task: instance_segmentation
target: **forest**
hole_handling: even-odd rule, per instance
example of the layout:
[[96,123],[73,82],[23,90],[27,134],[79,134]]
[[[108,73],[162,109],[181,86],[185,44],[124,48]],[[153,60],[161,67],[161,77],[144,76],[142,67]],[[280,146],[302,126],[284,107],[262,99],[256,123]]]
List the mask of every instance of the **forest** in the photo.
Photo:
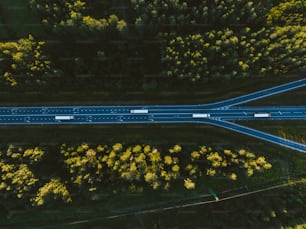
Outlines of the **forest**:
[[[262,87],[274,85],[305,75],[306,71],[306,2],[302,0],[273,0],[269,1],[237,0],[114,0],[1,0],[0,5],[0,101],[5,106],[71,104],[107,105],[115,103],[134,104],[202,103],[223,99],[224,94],[234,95],[253,91]],[[252,228],[304,228],[306,219],[305,173],[306,169],[306,156],[268,144],[265,145],[229,132],[195,127],[186,125],[181,127],[149,127],[141,125],[135,128],[111,126],[107,129],[103,127],[0,127],[0,227],[19,227],[24,224],[33,227],[71,227],[70,222],[85,220],[88,226],[102,225],[112,228],[121,226],[151,228],[179,227],[190,228],[204,227],[211,228],[243,227]],[[302,123],[265,125],[259,122],[254,124],[258,129],[263,128],[289,139],[305,142],[306,133]],[[276,97],[265,101],[275,104],[283,102],[304,105],[303,91],[298,99],[294,94]],[[174,208],[170,207],[209,201],[213,204]],[[73,228],[85,226],[81,223]]]

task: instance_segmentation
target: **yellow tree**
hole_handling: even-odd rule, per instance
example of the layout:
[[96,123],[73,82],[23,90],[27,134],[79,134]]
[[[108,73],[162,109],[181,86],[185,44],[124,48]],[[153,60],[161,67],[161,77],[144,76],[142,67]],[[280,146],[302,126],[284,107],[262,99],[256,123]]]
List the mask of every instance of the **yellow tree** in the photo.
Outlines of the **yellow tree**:
[[55,178],[54,178],[44,185],[45,186],[40,187],[35,197],[31,199],[32,205],[35,206],[40,206],[57,201],[61,201],[65,203],[70,203],[72,200],[69,192],[65,184],[62,183],[59,179]]
[[[102,32],[107,29],[111,29],[119,31],[123,31],[126,27],[126,23],[124,20],[120,20],[117,16],[113,14],[106,18],[95,18],[90,15],[85,14],[91,6],[91,1],[75,0],[30,0],[30,4],[32,8],[37,10],[40,13],[42,22],[44,24],[51,27],[53,31],[62,33],[66,32],[70,33],[75,32],[79,35],[83,32]],[[90,4],[87,8],[87,1]]]
[[51,62],[44,54],[42,50],[44,42],[40,41],[36,41],[32,35],[29,35],[28,38],[21,39],[17,42],[0,42],[0,75],[3,80],[11,86],[16,86],[18,82],[16,76],[19,75],[23,81],[29,80],[33,82],[40,83],[50,75],[56,75],[59,73],[53,69]]
[[39,180],[35,177],[33,173],[26,164],[7,164],[3,161],[0,161],[0,169],[1,173],[0,182],[0,192],[4,193],[4,194],[8,193],[8,194],[12,193],[16,195],[19,199],[23,197],[24,193],[28,193],[35,185],[38,181]]

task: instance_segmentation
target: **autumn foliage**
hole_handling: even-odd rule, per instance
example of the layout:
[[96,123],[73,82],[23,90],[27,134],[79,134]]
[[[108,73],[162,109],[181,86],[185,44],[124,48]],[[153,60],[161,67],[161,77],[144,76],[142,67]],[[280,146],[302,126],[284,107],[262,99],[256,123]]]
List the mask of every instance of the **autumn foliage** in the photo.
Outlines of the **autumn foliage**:
[[57,202],[70,203],[74,192],[93,199],[95,193],[106,192],[110,193],[127,192],[143,192],[147,190],[164,190],[171,191],[173,184],[185,186],[188,190],[195,189],[202,179],[211,179],[215,177],[224,177],[234,181],[243,176],[247,177],[271,168],[271,164],[262,156],[257,157],[252,153],[243,149],[237,151],[226,149],[218,152],[211,147],[201,146],[197,149],[190,151],[179,145],[175,145],[170,148],[161,150],[156,147],[146,144],[141,144],[126,146],[120,143],[110,145],[89,145],[85,143],[77,146],[62,145],[60,151],[63,160],[59,160],[52,170],[62,168],[66,170],[66,175],[55,175],[42,176],[36,168],[44,163],[45,151],[38,147],[25,149],[11,145],[0,154],[0,193],[7,197],[15,196],[20,199],[29,200],[33,206],[40,206]]

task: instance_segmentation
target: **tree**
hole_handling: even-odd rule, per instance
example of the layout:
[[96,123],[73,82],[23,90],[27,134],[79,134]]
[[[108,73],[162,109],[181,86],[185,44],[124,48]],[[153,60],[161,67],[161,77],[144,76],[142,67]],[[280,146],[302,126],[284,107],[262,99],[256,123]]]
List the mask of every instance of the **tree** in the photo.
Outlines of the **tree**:
[[195,28],[198,26],[199,30],[202,30],[202,25],[213,25],[217,27],[227,27],[233,24],[245,24],[256,27],[260,24],[264,26],[266,14],[272,5],[272,3],[268,3],[265,1],[244,1],[226,0],[228,1],[218,0],[213,1],[207,0],[197,1],[175,0],[158,0],[154,1],[140,0],[131,0],[132,4],[136,12],[135,19],[135,23],[138,28],[150,30],[148,32],[155,34],[164,30],[177,32],[181,34],[186,32],[186,30],[195,32]]
[[16,195],[19,199],[23,197],[25,193],[30,193],[36,186],[39,180],[34,174],[30,166],[34,164],[39,162],[43,157],[44,151],[37,147],[33,148],[25,149],[25,150],[20,147],[16,147],[12,145],[9,145],[5,152],[0,152],[0,190],[5,196],[12,194]]
[[292,72],[306,72],[305,60],[306,52],[306,43],[304,42],[305,38],[306,30],[306,26],[295,25],[293,26],[285,26],[281,27],[277,26],[271,29],[271,33],[269,35],[270,42],[266,48],[266,54],[271,58],[270,65],[270,72],[274,74],[282,74]]
[[249,66],[241,61],[245,57],[239,55],[239,39],[238,35],[235,35],[233,31],[227,28],[223,30],[213,30],[204,34],[200,34],[198,33],[185,36],[176,36],[169,34],[166,38],[162,52],[162,60],[166,67],[164,74],[169,77],[176,77],[182,79],[189,79],[192,81],[208,78],[223,77],[229,75],[231,76],[244,75],[248,74]]
[[23,197],[24,193],[29,193],[33,188],[38,181],[39,180],[35,177],[33,173],[26,164],[7,164],[3,161],[0,161],[0,169],[1,173],[0,182],[0,192],[1,192],[6,195],[7,194],[15,194],[19,199]]
[[238,33],[228,28],[221,30],[213,30],[203,34],[197,33],[184,36],[177,36],[174,34],[166,34],[162,49],[162,61],[165,65],[164,75],[168,77],[175,77],[181,79],[188,79],[192,81],[205,80],[212,78],[247,77],[254,75],[278,75],[286,73],[295,72],[302,73],[306,71],[305,62],[304,58],[306,54],[306,45],[304,41],[306,30],[305,26],[296,25],[289,26],[265,28],[255,31],[248,27],[241,29]]
[[252,176],[256,172],[262,172],[271,168],[273,166],[266,161],[265,157],[262,156],[256,157],[256,155],[244,149],[242,149],[235,151],[229,149],[225,149],[219,152],[214,150],[210,147],[200,146],[198,150],[190,153],[190,160],[185,167],[186,177],[190,177],[185,181],[185,187],[188,189],[190,181],[188,179],[196,179],[200,177],[204,174],[210,177],[220,176],[227,177],[231,180],[235,181],[240,176],[244,175],[248,176]]
[[184,184],[185,188],[189,190],[190,189],[195,189],[195,184],[191,179],[187,178],[188,179],[184,179]]
[[[30,4],[32,8],[37,10],[41,16],[42,23],[50,27],[54,32],[61,33],[73,34],[75,33],[79,35],[82,34],[86,34],[90,32],[100,33],[109,30],[120,31],[118,32],[124,31],[126,27],[126,23],[124,20],[120,20],[116,15],[112,14],[107,18],[101,18],[97,19],[92,17],[89,15],[84,15],[86,11],[86,1],[78,0],[37,0],[30,0]],[[88,1],[89,3],[92,1]]]
[[17,42],[0,42],[0,74],[3,81],[7,83],[11,86],[16,86],[19,81],[16,76],[21,76],[20,81],[25,82],[30,81],[28,82],[42,83],[50,75],[56,75],[59,73],[53,67],[50,60],[45,56],[42,50],[44,42],[40,41],[36,41],[32,35],[28,35],[30,37],[21,39]]
[[73,184],[77,185],[80,189],[84,189],[88,191],[96,188],[97,183],[101,182],[106,174],[102,173],[104,167],[102,163],[103,159],[99,154],[103,153],[106,148],[99,146],[99,150],[98,152],[90,147],[86,144],[82,144],[75,149],[74,147],[70,147],[66,148],[66,145],[62,145],[61,152],[65,158],[65,163],[70,173],[70,179]]
[[49,182],[44,185],[45,186],[40,187],[35,197],[31,199],[32,205],[35,206],[41,206],[50,203],[52,204],[54,201],[58,201],[60,200],[65,203],[70,203],[72,200],[69,192],[65,184],[64,184],[59,180],[61,179],[53,178]]
[[72,183],[85,192],[106,189],[114,191],[120,190],[141,191],[148,186],[155,190],[169,190],[173,182],[177,181],[180,177],[184,177],[184,186],[188,189],[194,189],[196,184],[196,180],[205,174],[210,177],[217,176],[227,177],[231,180],[235,181],[242,175],[251,176],[256,172],[261,172],[271,168],[271,164],[266,161],[265,157],[261,156],[257,157],[252,153],[242,149],[235,152],[231,150],[215,151],[212,147],[200,146],[198,150],[193,150],[188,158],[182,151],[182,146],[175,145],[167,151],[163,152],[152,146],[148,145],[141,145],[123,146],[120,142],[110,146],[103,146],[92,147],[87,144],[83,144],[76,147],[68,147],[64,144],[61,151],[65,158],[65,163],[70,173]]
[[280,26],[291,25],[305,25],[306,22],[305,13],[306,2],[303,0],[288,0],[283,2],[282,2],[275,6],[271,8],[267,15],[267,23],[270,25],[276,25]]
[[7,148],[5,153],[0,153],[0,155],[6,162],[13,163],[23,163],[32,165],[33,164],[40,162],[43,158],[45,154],[44,150],[38,147],[30,148],[23,149],[22,147],[17,147],[11,144],[7,147]]

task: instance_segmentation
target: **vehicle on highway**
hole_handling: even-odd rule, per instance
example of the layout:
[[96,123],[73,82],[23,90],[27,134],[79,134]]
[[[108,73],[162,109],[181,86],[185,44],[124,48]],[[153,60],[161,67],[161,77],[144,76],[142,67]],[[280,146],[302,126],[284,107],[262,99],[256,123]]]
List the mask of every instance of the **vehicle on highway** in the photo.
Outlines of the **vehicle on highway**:
[[55,120],[61,121],[72,120],[74,119],[74,116],[55,116]]
[[262,118],[271,117],[271,113],[254,113],[254,117],[257,118]]
[[141,114],[147,114],[149,112],[148,109],[132,109],[134,110],[130,110],[130,113]]
[[192,114],[192,117],[195,118],[209,118],[210,116],[210,114],[204,113],[195,113],[197,114]]
[[237,107],[236,104],[241,104],[302,87],[306,87],[306,77],[304,79],[285,84],[256,92],[238,97],[215,103],[205,104],[181,105],[162,105],[114,106],[79,106],[75,107],[71,106],[33,107],[0,107],[0,125],[25,125],[74,124],[112,124],[116,123],[129,124],[136,124],[153,123],[157,124],[174,123],[199,123],[218,126],[270,142],[305,153],[306,153],[306,144],[300,143],[242,126],[230,121],[243,120],[271,120],[273,115],[273,120],[306,120],[306,106],[283,106],[277,107],[273,106],[259,107]]

